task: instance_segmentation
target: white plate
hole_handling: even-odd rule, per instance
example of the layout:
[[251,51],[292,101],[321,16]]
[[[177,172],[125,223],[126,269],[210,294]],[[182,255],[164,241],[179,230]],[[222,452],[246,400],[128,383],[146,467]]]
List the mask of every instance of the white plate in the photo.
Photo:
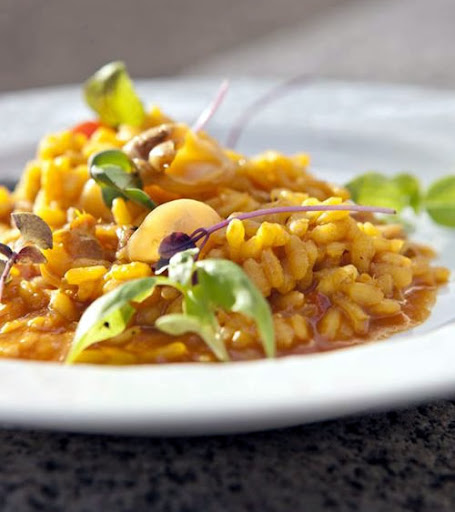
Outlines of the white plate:
[[[441,291],[435,311],[428,323],[413,332],[387,340],[330,353],[268,361],[211,365],[194,364],[130,367],[60,366],[55,364],[12,361],[0,361],[0,422],[11,425],[103,433],[138,433],[160,435],[228,433],[287,426],[439,397],[455,395],[455,325],[451,326],[454,286]],[[271,148],[292,152],[305,150],[312,154],[314,171],[341,184],[355,174],[371,168],[391,173],[409,169],[427,182],[436,176],[455,172],[455,95],[447,92],[381,85],[352,84],[332,82],[308,85],[268,107],[246,130],[239,148],[249,153]],[[90,116],[81,102],[79,86],[38,90],[0,96],[0,179],[17,175],[26,159],[32,156],[36,143],[45,132],[67,127]],[[140,84],[140,95],[149,102],[157,102],[174,116],[191,122],[215,91],[216,80],[147,81]],[[271,85],[266,81],[236,80],[225,104],[210,125],[210,132],[221,137],[242,108]],[[415,237],[429,241],[442,251],[442,261],[453,268],[454,234],[449,230],[436,227],[422,217]]]

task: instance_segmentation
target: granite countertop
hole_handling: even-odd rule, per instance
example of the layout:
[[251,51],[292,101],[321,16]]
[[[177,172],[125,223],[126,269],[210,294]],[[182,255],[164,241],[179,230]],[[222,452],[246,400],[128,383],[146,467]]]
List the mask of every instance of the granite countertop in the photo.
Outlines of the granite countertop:
[[452,512],[455,508],[455,402],[440,401],[432,404],[401,411],[377,414],[255,434],[183,439],[137,438],[0,430],[0,507],[3,512],[34,511],[56,512],[131,511],[207,512],[230,511],[312,511],[374,511]]

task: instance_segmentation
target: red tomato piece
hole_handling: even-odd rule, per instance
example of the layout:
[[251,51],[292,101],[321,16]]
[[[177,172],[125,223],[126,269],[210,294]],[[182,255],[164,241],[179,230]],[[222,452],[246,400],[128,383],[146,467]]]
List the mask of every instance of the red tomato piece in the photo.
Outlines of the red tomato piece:
[[85,135],[89,138],[90,138],[93,134],[101,125],[102,124],[98,121],[88,121],[80,123],[72,128],[73,133],[81,133]]

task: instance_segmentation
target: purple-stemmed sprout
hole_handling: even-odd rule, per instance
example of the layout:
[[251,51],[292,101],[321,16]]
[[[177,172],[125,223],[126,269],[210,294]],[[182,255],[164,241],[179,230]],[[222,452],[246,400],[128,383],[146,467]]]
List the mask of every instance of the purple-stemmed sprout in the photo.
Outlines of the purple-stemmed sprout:
[[228,91],[229,87],[229,80],[224,80],[220,86],[215,96],[208,106],[203,110],[197,119],[192,128],[192,130],[196,133],[204,129],[207,124],[216,112],[222,103]]
[[0,303],[1,303],[5,286],[12,268],[16,263],[25,264],[33,263],[38,264],[44,263],[47,261],[45,257],[37,247],[31,246],[25,246],[17,252],[14,251],[4,244],[0,244],[0,253],[8,258],[0,260],[0,266],[1,270],[0,279]]
[[160,260],[157,264],[156,269],[164,269],[172,256],[190,248],[195,248],[197,243],[201,242],[199,249],[202,250],[211,235],[217,231],[226,227],[234,220],[246,220],[267,215],[289,213],[321,212],[330,211],[341,211],[390,214],[395,214],[397,211],[391,208],[359,205],[351,204],[340,204],[338,205],[318,205],[296,206],[287,206],[261,209],[250,212],[236,214],[214,225],[207,228],[201,227],[197,229],[190,235],[180,232],[172,233],[163,239],[159,247]]
[[21,235],[22,242],[29,245],[23,245],[16,251],[10,248],[8,245],[0,243],[0,253],[4,258],[0,260],[0,303],[2,300],[5,286],[10,274],[11,270],[15,264],[41,264],[47,261],[40,249],[51,249],[53,244],[51,228],[39,217],[31,213],[12,213],[12,224],[18,229]]
[[[155,272],[158,273],[162,272],[165,267],[169,264],[169,260],[177,253],[190,249],[196,248],[196,244],[188,234],[181,232],[174,232],[162,239],[159,248],[160,259],[155,265]],[[179,251],[175,251],[175,247],[179,247]]]
[[226,146],[233,149],[236,145],[240,137],[242,132],[246,126],[254,116],[270,103],[288,93],[289,89],[295,86],[298,86],[309,81],[310,77],[306,74],[302,74],[294,77],[277,85],[260,97],[247,107],[234,123],[228,134],[226,141]]

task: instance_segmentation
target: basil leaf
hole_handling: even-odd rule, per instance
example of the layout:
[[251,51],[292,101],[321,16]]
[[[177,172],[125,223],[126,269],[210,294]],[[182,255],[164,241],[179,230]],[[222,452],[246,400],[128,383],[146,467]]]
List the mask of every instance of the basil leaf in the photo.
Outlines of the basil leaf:
[[425,199],[425,206],[428,213],[435,222],[444,226],[455,227],[455,176],[447,176],[433,183],[428,190]]
[[401,174],[394,177],[389,177],[379,173],[371,172],[360,176],[349,182],[346,186],[350,192],[353,201],[359,204],[374,206],[381,206],[390,207],[400,211],[409,206],[418,211],[421,201],[420,185],[417,179],[408,174]]
[[111,62],[100,69],[91,77],[87,81],[84,86],[84,96],[87,103],[98,115],[101,121],[111,126],[116,126],[123,123],[135,126],[140,126],[143,122],[145,118],[145,112],[142,104],[134,89],[134,86],[130,78],[123,62]]
[[13,213],[11,216],[13,224],[16,226],[25,242],[30,242],[36,245],[42,249],[51,249],[53,246],[53,240],[51,228],[46,223],[46,222],[36,215],[31,213],[22,212],[20,213]]
[[208,259],[196,262],[198,285],[203,291],[209,303],[214,306],[222,308],[229,311],[238,312],[250,317],[254,320],[257,326],[265,352],[268,357],[274,357],[276,351],[273,320],[270,306],[263,296],[240,267],[232,261],[219,259]]
[[74,339],[66,359],[67,364],[74,362],[83,350],[100,341],[114,337],[123,332],[134,314],[135,310],[130,302],[141,302],[151,295],[158,280],[152,277],[147,277],[126,282],[110,292],[102,296],[91,304],[85,311],[80,320],[76,331]]

